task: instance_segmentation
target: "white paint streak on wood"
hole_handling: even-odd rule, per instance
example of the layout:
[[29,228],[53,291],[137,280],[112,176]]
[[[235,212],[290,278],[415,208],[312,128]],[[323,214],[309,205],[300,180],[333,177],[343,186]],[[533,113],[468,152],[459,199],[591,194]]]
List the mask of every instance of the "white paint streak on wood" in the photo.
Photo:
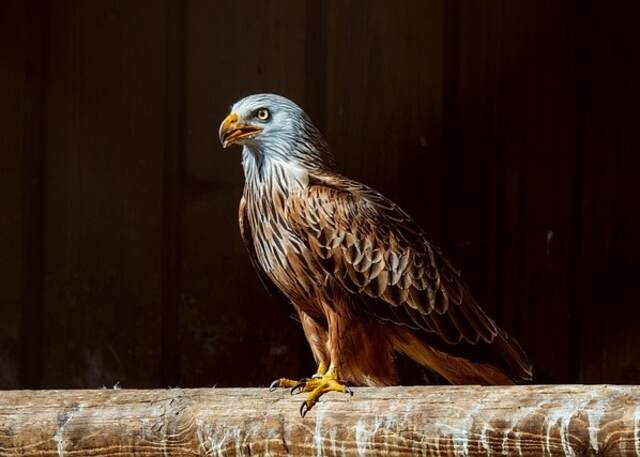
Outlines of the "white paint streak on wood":
[[313,442],[316,453],[316,457],[323,457],[323,440],[322,425],[323,419],[325,412],[325,403],[321,403],[316,406],[317,410],[315,422],[315,428],[313,438]]
[[633,419],[633,445],[637,456],[640,456],[640,427],[638,427],[638,423],[640,423],[640,406],[636,406],[635,413]]
[[487,441],[487,434],[489,427],[490,426],[486,423],[485,422],[482,426],[480,434],[480,444],[487,454],[488,457],[492,456],[491,455],[491,449],[490,445]]
[[363,419],[356,421],[355,430],[355,441],[358,454],[358,457],[367,457],[368,433],[367,428],[365,423]]
[[459,414],[450,416],[448,422],[438,422],[436,423],[440,436],[452,439],[454,453],[456,457],[467,457],[469,454],[469,433],[473,428],[474,422],[477,415],[483,410],[483,406],[482,402],[478,402],[464,415]]
[[[414,414],[409,404],[409,411],[407,411],[407,403],[402,401],[390,400],[387,408],[379,414],[369,415],[356,423],[355,434],[356,447],[358,452],[358,456],[368,456],[371,451],[370,446],[384,436],[389,434],[398,435],[398,422],[406,423],[405,419],[407,415]],[[384,451],[386,454],[390,453],[389,444],[388,440],[384,440]],[[421,451],[416,448],[416,452]]]
[[[566,457],[576,457],[575,451],[570,444],[569,427],[572,420],[578,413],[582,412],[591,399],[585,396],[577,396],[567,399],[556,406],[546,408],[546,419],[545,442],[547,451],[551,456],[550,444],[553,427],[558,427],[559,434],[562,448]],[[546,401],[540,404],[541,407],[550,404]]]
[[59,457],[64,457],[64,450],[65,446],[64,439],[64,426],[60,426],[56,433],[54,434],[53,439],[56,443],[57,452]]
[[206,443],[205,442],[207,438],[203,430],[205,426],[204,422],[200,419],[196,419],[195,423],[196,427],[196,436],[198,440],[198,450],[204,451],[206,456],[210,455],[207,449]]
[[509,428],[505,429],[503,433],[503,438],[501,448],[503,456],[510,455],[508,442],[511,434],[514,434],[513,440],[515,441],[515,446],[519,456],[522,457],[521,434],[519,431],[514,431],[523,419],[527,418],[537,410],[537,406],[531,406],[527,407],[520,407],[511,418],[510,424]]
[[610,403],[618,397],[618,395],[614,394],[610,397],[605,398],[596,396],[592,396],[591,401],[586,409],[586,413],[589,423],[588,427],[589,439],[589,443],[593,451],[597,454],[600,448],[598,438],[598,433],[600,429],[600,424],[606,408]]
[[52,438],[56,444],[56,450],[59,457],[65,457],[65,451],[66,443],[64,435],[65,433],[65,429],[73,417],[76,412],[82,409],[81,404],[69,410],[63,412],[58,419],[58,427],[55,433]]
[[460,450],[462,455],[466,457],[469,455],[469,433],[473,428],[474,422],[477,415],[480,415],[483,409],[483,405],[482,402],[477,402],[479,403],[472,407],[466,417],[463,421],[461,425],[461,430],[465,431],[458,437],[454,438],[454,448],[457,455]]
[[241,429],[236,428],[234,431],[233,437],[235,442],[235,447],[236,457],[244,457],[243,449],[242,446],[243,438],[243,434]]
[[[291,397],[285,392],[270,393],[259,389],[201,389],[174,391],[148,391],[0,392],[0,455],[18,455],[26,449],[30,455],[121,457],[125,455],[234,456],[355,456],[497,457],[503,454],[528,457],[571,457],[595,455],[603,457],[628,457],[640,455],[640,389],[636,386],[535,386],[501,387],[454,386],[434,387],[357,388],[354,397],[328,396],[302,420],[298,414],[300,399]],[[85,403],[85,408],[73,407]]]
[[335,426],[332,426],[329,431],[329,438],[331,445],[332,456],[334,457],[338,457],[337,450],[336,442],[337,436],[337,430]]

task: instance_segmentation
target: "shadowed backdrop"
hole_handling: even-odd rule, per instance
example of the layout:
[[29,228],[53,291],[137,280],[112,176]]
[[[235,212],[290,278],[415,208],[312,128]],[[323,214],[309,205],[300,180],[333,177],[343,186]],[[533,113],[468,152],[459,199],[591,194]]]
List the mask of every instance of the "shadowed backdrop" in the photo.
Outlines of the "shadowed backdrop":
[[628,7],[593,1],[488,0],[481,2],[451,0],[407,1],[158,1],[6,0],[0,3],[0,388],[199,386],[222,385],[264,385],[278,376],[300,377],[311,372],[313,363],[299,326],[271,300],[252,270],[237,229],[237,208],[243,185],[239,149],[221,150],[216,129],[233,101],[254,92],[277,92],[298,102],[324,132],[343,171],[383,192],[410,212],[461,268],[479,302],[507,331],[517,337],[538,369],[554,382],[640,383],[640,309],[636,290],[640,269],[640,218],[637,181],[640,60],[634,12]]

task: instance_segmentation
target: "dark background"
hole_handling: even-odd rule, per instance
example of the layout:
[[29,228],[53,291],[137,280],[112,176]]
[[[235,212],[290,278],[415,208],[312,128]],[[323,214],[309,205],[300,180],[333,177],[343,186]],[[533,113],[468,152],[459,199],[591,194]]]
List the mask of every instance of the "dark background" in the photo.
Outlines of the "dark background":
[[463,270],[478,300],[527,350],[537,367],[555,382],[640,383],[640,315],[638,295],[640,268],[640,217],[638,201],[640,57],[636,11],[623,2],[518,0],[436,1],[145,1],[1,0],[0,5],[0,388],[43,387],[158,386],[263,385],[278,376],[311,374],[311,358],[298,325],[267,297],[251,268],[237,229],[237,206],[243,186],[239,149],[221,150],[216,129],[233,101],[252,92],[269,91],[286,95],[301,104],[324,131],[343,170],[393,198],[418,220]]

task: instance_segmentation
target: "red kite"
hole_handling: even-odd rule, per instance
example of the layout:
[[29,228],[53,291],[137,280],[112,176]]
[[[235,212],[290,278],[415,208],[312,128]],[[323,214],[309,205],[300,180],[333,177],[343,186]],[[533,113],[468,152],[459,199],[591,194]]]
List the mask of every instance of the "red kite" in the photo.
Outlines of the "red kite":
[[299,382],[284,378],[276,380],[272,386],[293,387],[293,391],[310,393],[300,409],[303,416],[324,393],[331,391],[350,392],[348,385],[380,386],[398,383],[396,356],[401,353],[438,373],[452,383],[507,384],[529,381],[532,377],[532,367],[520,345],[497,326],[472,297],[459,272],[427,237],[424,231],[397,205],[374,190],[339,173],[324,138],[301,108],[286,98],[271,93],[248,96],[236,103],[220,126],[219,135],[224,147],[234,144],[242,145],[242,160],[246,183],[239,210],[240,230],[252,262],[265,285],[277,299],[290,303],[296,311],[318,366],[316,375]]

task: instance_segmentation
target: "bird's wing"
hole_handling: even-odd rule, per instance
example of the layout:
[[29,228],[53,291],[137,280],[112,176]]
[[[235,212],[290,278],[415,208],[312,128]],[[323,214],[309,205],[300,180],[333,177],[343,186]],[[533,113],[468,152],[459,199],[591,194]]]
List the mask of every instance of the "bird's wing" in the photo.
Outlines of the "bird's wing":
[[[322,176],[313,178],[304,195],[290,198],[290,214],[301,237],[316,256],[326,272],[332,275],[345,289],[358,298],[357,302],[378,318],[422,332],[442,350],[500,365],[515,381],[531,378],[531,367],[518,343],[499,329],[474,300],[461,276],[439,249],[428,241],[424,233],[410,217],[392,202],[368,187],[339,176]],[[502,347],[497,354],[493,342]]]
[[262,283],[274,300],[286,306],[286,311],[291,312],[290,301],[286,296],[268,276],[260,265],[256,254],[253,237],[247,215],[246,200],[244,196],[241,199],[239,209],[239,221],[240,233],[248,253],[252,265],[256,271]]

